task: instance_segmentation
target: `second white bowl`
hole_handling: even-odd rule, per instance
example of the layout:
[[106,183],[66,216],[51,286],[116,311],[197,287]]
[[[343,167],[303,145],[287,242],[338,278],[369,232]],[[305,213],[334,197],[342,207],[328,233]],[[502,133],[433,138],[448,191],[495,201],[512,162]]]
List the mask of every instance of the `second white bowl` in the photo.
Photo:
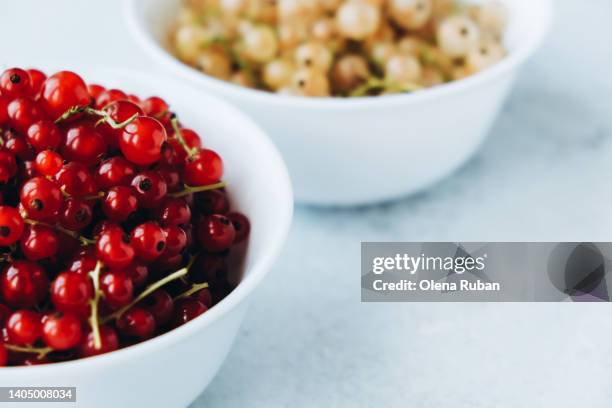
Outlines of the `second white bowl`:
[[510,25],[506,38],[510,52],[508,57],[493,67],[470,78],[411,94],[347,100],[335,98],[301,98],[277,95],[240,87],[205,75],[180,62],[167,49],[168,28],[173,23],[182,0],[129,0],[124,3],[129,27],[143,49],[165,68],[189,81],[192,86],[202,88],[230,101],[252,116],[270,135],[279,148],[289,167],[297,200],[305,204],[334,205],[356,205],[388,200],[424,189],[446,176],[469,159],[480,145],[499,111],[521,65],[537,49],[549,27],[552,6],[550,0],[503,0],[510,10]]

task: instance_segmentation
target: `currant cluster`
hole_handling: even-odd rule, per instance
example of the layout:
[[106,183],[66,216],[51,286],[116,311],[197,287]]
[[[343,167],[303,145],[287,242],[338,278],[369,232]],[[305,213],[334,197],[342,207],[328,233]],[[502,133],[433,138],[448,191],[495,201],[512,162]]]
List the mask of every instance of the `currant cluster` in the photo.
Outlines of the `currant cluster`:
[[176,56],[184,62],[211,76],[248,87],[291,95],[319,97],[334,96],[362,96],[409,92],[463,78],[483,70],[503,59],[507,53],[501,41],[507,22],[507,9],[497,0],[475,4],[465,4],[457,0],[186,0],[185,4],[170,35]]
[[69,360],[109,352],[153,337],[185,323],[205,312],[232,291],[236,279],[230,279],[228,256],[241,256],[251,227],[248,218],[232,211],[224,188],[222,159],[212,150],[203,148],[197,132],[183,127],[162,98],[152,97],[143,100],[119,90],[86,83],[75,72],[63,71],[47,77],[40,70],[12,68],[0,74],[0,258],[0,365],[30,365]]

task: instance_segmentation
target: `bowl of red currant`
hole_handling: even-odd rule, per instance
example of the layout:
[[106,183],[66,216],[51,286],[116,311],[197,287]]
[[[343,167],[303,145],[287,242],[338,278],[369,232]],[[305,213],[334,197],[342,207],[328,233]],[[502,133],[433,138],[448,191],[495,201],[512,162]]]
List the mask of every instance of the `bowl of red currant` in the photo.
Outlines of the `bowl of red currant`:
[[253,117],[271,137],[283,155],[289,168],[297,201],[308,204],[349,206],[374,203],[398,198],[427,188],[450,174],[473,156],[487,134],[520,69],[542,42],[551,21],[552,1],[496,0],[189,0],[129,0],[124,3],[127,26],[141,48],[161,66],[197,87],[227,99]]
[[129,72],[66,70],[47,72],[35,69],[9,68],[0,74],[0,383],[7,386],[77,386],[77,401],[85,406],[122,406],[128,403],[163,406],[186,406],[210,382],[229,350],[247,308],[250,296],[272,265],[286,237],[292,214],[292,193],[288,174],[279,153],[261,130],[240,112],[219,100],[164,77]]

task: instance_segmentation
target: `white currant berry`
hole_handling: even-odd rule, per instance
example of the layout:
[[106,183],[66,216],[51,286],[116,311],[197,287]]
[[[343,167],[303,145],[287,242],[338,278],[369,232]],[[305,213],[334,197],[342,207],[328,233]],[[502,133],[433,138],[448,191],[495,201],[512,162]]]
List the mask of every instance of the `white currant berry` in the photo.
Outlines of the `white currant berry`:
[[347,92],[357,87],[370,77],[370,71],[366,59],[360,55],[354,54],[350,54],[342,57],[335,63],[332,74],[332,81],[334,88],[342,92]]
[[296,48],[294,56],[295,63],[300,67],[313,68],[326,73],[331,67],[333,57],[331,51],[323,44],[316,42],[307,42]]
[[397,54],[397,47],[394,43],[387,41],[380,41],[373,43],[370,47],[369,55],[371,59],[376,65],[380,67],[384,67],[388,60],[393,56]]
[[329,96],[330,92],[329,80],[327,76],[319,71],[314,69],[302,68],[296,71],[292,77],[291,86],[296,89],[302,94],[306,96],[322,97]]
[[447,18],[438,26],[437,39],[440,49],[447,55],[454,58],[465,57],[471,50],[477,46],[480,40],[480,32],[478,26],[468,17],[460,15],[456,15]]
[[495,1],[489,1],[475,7],[474,16],[477,23],[485,30],[497,35],[501,35],[506,28],[508,21],[508,9],[502,2],[493,0]]
[[257,63],[264,63],[273,59],[276,55],[278,51],[278,42],[274,31],[268,26],[256,26],[249,30],[243,34],[243,52],[245,57]]
[[470,72],[475,73],[486,69],[502,60],[506,54],[505,49],[497,42],[491,40],[487,41],[483,41],[469,52],[466,58],[466,66]]
[[344,36],[350,39],[357,40],[363,40],[372,35],[377,31],[381,21],[381,13],[380,8],[363,0],[349,0],[342,5],[338,10],[336,16],[336,21],[339,32]]
[[416,57],[409,55],[399,54],[390,58],[385,65],[385,78],[390,82],[400,84],[415,82],[419,81],[421,77],[422,71],[421,64]]
[[273,90],[278,90],[290,84],[295,68],[293,64],[289,61],[284,59],[277,59],[266,64],[263,69],[263,80],[266,86]]
[[188,63],[194,63],[203,46],[207,39],[207,31],[200,25],[191,24],[179,27],[174,36],[174,44],[176,52],[180,59]]
[[407,30],[416,30],[424,27],[432,16],[432,4],[431,0],[388,0],[388,6],[389,14],[394,21],[403,28]]
[[206,74],[221,79],[228,80],[231,74],[231,62],[227,55],[225,55],[223,51],[211,48],[201,51],[196,59],[195,66]]

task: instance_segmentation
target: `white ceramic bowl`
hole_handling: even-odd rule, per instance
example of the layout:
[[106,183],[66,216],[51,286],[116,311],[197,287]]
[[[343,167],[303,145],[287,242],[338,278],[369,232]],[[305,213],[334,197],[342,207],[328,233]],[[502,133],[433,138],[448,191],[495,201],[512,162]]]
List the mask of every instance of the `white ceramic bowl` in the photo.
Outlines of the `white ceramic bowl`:
[[228,190],[234,208],[248,215],[252,224],[252,230],[245,262],[244,278],[232,293],[204,314],[185,325],[141,344],[96,357],[49,365],[0,368],[0,386],[77,386],[77,406],[106,408],[113,407],[185,407],[196,398],[212,379],[227,355],[249,305],[249,300],[254,290],[268,272],[283,246],[291,221],[293,207],[291,186],[286,168],[279,153],[263,132],[248,118],[224,102],[162,76],[151,76],[141,73],[102,72],[98,70],[88,73],[79,69],[85,80],[123,88],[141,96],[160,95],[168,101],[184,123],[199,132],[205,145],[217,150],[225,161]]
[[521,65],[538,48],[550,24],[552,4],[550,0],[504,0],[510,11],[510,25],[506,38],[510,53],[507,58],[490,69],[470,78],[412,94],[359,99],[303,98],[277,95],[243,88],[206,76],[175,59],[167,49],[168,27],[173,23],[181,0],[129,0],[124,3],[128,26],[142,48],[160,64],[176,75],[187,79],[191,86],[205,89],[230,101],[252,116],[269,134],[279,148],[289,167],[297,200],[303,203],[329,205],[348,205],[365,204],[394,198],[424,189],[450,173],[469,159],[484,139],[506,96]]

